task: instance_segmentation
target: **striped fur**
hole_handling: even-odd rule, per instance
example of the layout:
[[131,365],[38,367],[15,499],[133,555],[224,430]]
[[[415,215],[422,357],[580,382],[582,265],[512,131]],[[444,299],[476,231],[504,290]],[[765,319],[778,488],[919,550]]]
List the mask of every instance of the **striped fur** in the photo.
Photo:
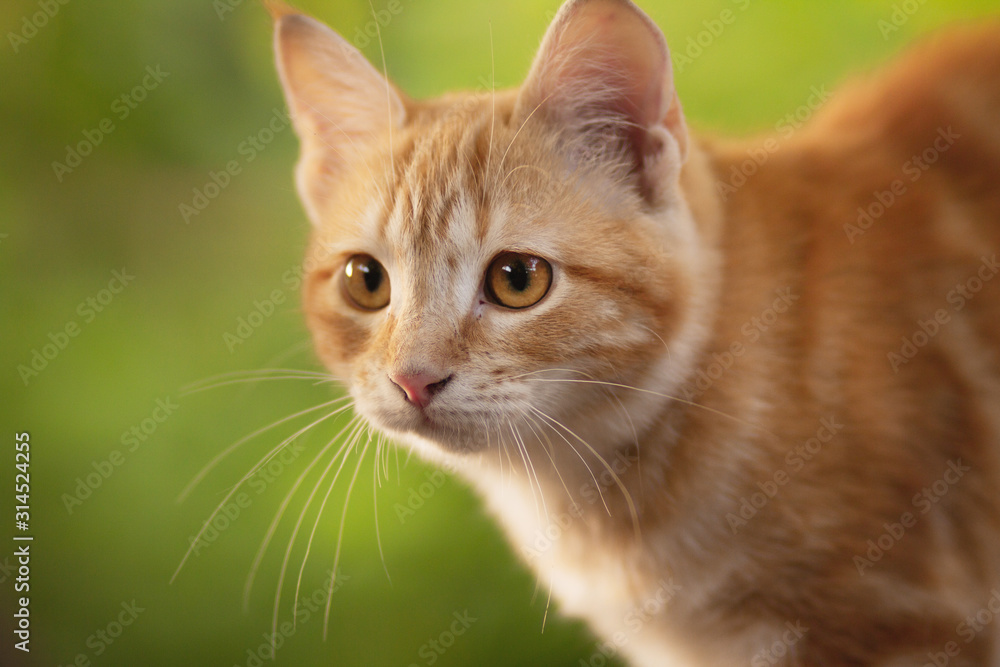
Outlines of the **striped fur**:
[[[944,653],[952,665],[1000,665],[996,622],[972,632],[966,618],[987,606],[1000,583],[1000,460],[1000,268],[1000,24],[956,32],[917,48],[886,71],[848,87],[736,188],[729,180],[751,152],[776,138],[729,143],[688,137],[660,31],[628,0],[570,0],[555,19],[523,88],[415,101],[393,88],[342,37],[290,9],[275,12],[279,67],[303,147],[297,183],[315,228],[304,298],[319,357],[347,384],[360,412],[379,428],[432,459],[453,464],[481,491],[522,554],[568,613],[582,617],[638,665],[921,665]],[[510,311],[488,301],[483,282],[490,260],[508,250],[547,258],[555,274],[549,293],[531,309]],[[339,283],[346,259],[360,252],[376,258],[391,278],[391,304],[375,312],[352,308]],[[411,404],[393,376],[447,377],[424,408]],[[860,214],[901,178],[906,188],[868,222]],[[912,172],[914,155],[935,163]]]

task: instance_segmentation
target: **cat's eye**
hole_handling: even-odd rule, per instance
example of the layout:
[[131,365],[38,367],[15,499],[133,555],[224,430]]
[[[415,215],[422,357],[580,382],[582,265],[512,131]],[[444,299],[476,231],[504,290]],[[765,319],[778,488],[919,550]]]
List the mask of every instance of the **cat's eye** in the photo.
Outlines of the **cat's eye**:
[[358,254],[350,257],[344,268],[343,279],[343,287],[344,291],[352,303],[359,308],[365,310],[378,310],[388,305],[390,298],[390,284],[388,275],[383,266],[371,256],[366,254]]
[[535,305],[547,294],[552,282],[552,267],[544,258],[522,253],[505,252],[493,259],[486,273],[485,290],[488,297],[496,304],[513,309],[522,309]]

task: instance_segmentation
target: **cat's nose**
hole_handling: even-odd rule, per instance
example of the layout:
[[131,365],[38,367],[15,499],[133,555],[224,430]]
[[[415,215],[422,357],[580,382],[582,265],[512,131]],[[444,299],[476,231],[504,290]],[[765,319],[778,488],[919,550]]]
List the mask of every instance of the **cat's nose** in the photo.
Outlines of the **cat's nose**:
[[407,401],[419,408],[423,409],[427,406],[435,394],[441,391],[452,379],[452,375],[445,375],[437,373],[419,372],[414,374],[402,373],[390,373],[389,380],[403,391]]

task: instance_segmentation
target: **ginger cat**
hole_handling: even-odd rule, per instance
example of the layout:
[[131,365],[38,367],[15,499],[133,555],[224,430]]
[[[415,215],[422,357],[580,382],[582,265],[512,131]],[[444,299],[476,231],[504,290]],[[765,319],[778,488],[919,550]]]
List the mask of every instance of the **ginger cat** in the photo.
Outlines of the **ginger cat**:
[[730,143],[690,135],[673,83],[667,45],[658,27],[629,0],[569,0],[555,18],[520,89],[416,101],[396,89],[345,40],[313,19],[275,5],[277,61],[302,148],[296,183],[315,230],[304,294],[306,313],[319,356],[375,427],[433,460],[450,464],[478,489],[565,613],[585,618],[610,647],[637,665],[1000,665],[1000,263],[1000,23],[953,32],[923,45],[884,71],[843,90],[805,127],[791,134]]

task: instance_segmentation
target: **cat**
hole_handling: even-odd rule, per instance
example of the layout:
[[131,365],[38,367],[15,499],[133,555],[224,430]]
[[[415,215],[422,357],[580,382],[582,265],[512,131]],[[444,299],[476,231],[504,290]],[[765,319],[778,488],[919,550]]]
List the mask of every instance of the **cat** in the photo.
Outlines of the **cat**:
[[1000,22],[959,29],[926,42],[885,69],[838,91],[804,128],[782,135],[731,142],[690,133],[673,81],[668,47],[660,29],[630,0],[568,0],[555,17],[522,86],[512,90],[449,94],[427,102],[409,99],[335,31],[288,7],[272,3],[278,72],[302,147],[295,182],[314,229],[303,299],[317,354],[374,427],[432,461],[453,467],[481,493],[518,551],[567,615],[580,617],[634,665],[1000,665],[1000,468]]

